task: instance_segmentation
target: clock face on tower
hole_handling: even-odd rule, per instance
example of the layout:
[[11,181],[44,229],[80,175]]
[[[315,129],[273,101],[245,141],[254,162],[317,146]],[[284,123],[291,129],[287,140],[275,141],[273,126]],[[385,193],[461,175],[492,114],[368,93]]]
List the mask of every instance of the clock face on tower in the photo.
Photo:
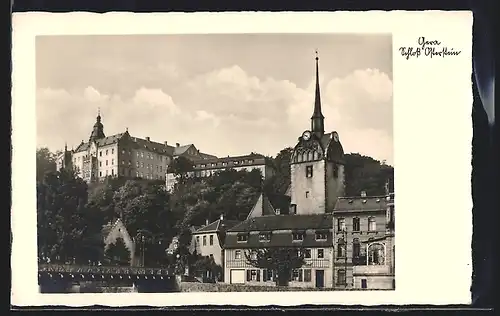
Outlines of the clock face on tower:
[[307,141],[308,140],[311,138],[311,132],[309,131],[305,131],[302,136],[303,140]]
[[337,142],[339,141],[339,137],[337,133],[335,131],[333,134],[333,139],[336,143]]

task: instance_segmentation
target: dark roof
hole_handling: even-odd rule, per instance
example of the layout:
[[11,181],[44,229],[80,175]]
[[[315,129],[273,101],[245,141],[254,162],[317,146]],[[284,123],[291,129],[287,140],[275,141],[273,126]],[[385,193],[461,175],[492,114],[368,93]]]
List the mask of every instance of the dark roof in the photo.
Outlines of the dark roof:
[[231,228],[228,232],[238,232],[261,231],[284,230],[294,230],[317,229],[331,229],[333,226],[333,214],[315,214],[313,215],[274,215],[250,218]]
[[327,235],[327,240],[316,240],[316,236],[315,231],[306,231],[303,241],[293,241],[293,234],[290,232],[272,232],[271,235],[270,241],[260,241],[259,234],[255,233],[249,234],[246,242],[238,242],[238,233],[230,233],[226,234],[224,248],[251,248],[274,247],[333,247],[333,237],[330,231],[326,232],[326,228],[322,229],[318,228],[315,230],[324,230]]
[[372,211],[387,210],[387,201],[385,196],[379,196],[373,197],[342,197],[338,199],[333,212],[349,212]]
[[[163,143],[156,142],[149,140],[130,136],[127,131],[126,133],[121,133],[95,140],[98,146],[101,147],[117,143],[122,139],[127,138],[135,144],[133,144],[137,149],[142,148],[155,153],[163,155],[168,155],[172,156],[174,153],[174,147],[172,146],[166,145]],[[75,150],[75,152],[80,152],[88,150],[91,142],[82,142]]]
[[224,220],[219,219],[215,221],[194,231],[193,234],[204,233],[213,232],[217,232],[222,230],[226,230],[233,227],[239,223],[238,221],[222,219]]
[[275,210],[280,209],[280,214],[287,214],[289,211],[291,200],[292,199],[288,196],[283,194],[268,194],[266,195],[274,209]]

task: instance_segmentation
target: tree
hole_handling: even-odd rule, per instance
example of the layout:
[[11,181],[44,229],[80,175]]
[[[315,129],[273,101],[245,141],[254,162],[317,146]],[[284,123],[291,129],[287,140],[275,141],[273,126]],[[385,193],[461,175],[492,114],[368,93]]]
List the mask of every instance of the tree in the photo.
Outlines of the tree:
[[165,190],[163,186],[158,184],[133,180],[129,180],[115,192],[112,199],[115,212],[115,216],[120,216],[130,235],[136,236],[136,240],[140,241],[140,246],[143,247],[146,265],[152,265],[161,264],[165,258],[165,251],[175,233],[173,228],[175,224],[175,219],[170,207],[170,194]]
[[131,254],[128,248],[127,248],[123,239],[119,237],[115,242],[109,245],[105,252],[105,256],[109,264],[112,265],[125,266],[130,265]]
[[378,161],[370,157],[361,155],[356,153],[345,155],[345,190],[346,196],[359,196],[361,191],[365,191],[367,195],[385,195],[385,185],[388,180],[392,183],[394,170],[392,166],[382,164]]
[[181,156],[180,156],[176,158],[175,158],[170,165],[169,164],[168,171],[169,173],[173,173],[176,179],[178,185],[184,185],[189,177],[189,173],[193,172],[194,170],[194,165],[192,161],[185,157]]
[[277,154],[273,161],[275,169],[275,174],[271,177],[266,186],[266,193],[271,193],[284,194],[290,185],[291,179],[290,163],[293,152],[293,148],[289,147],[286,147]]
[[36,181],[43,181],[44,175],[48,172],[56,172],[56,155],[49,150],[49,149],[45,147],[43,148],[38,148],[36,151]]
[[46,172],[43,181],[37,183],[37,225],[39,258],[48,258],[52,262],[64,262],[71,261],[85,263],[98,257],[97,249],[102,245],[102,240],[95,237],[101,229],[102,225],[95,213],[86,209],[87,199],[87,184],[81,179],[76,177],[72,170],[62,170],[58,172]]
[[287,286],[290,279],[291,274],[294,269],[297,269],[303,266],[305,262],[304,257],[305,253],[305,249],[294,247],[274,247],[272,248],[256,248],[245,251],[245,257],[247,264],[260,269],[272,270],[275,277],[276,285],[281,286]]

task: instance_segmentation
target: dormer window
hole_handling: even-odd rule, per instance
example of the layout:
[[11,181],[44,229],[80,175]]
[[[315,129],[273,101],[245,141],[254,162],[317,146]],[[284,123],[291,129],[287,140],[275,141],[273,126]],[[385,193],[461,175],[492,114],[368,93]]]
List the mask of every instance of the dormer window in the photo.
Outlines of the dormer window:
[[262,242],[269,242],[271,239],[271,233],[269,232],[263,232],[265,233],[260,233],[259,236],[259,241]]
[[232,162],[236,165],[238,165],[240,163],[237,161]]
[[248,163],[251,164],[255,161],[253,160],[248,160]]
[[296,232],[292,233],[292,240],[295,241],[303,241],[305,236],[305,233],[303,232]]
[[317,231],[316,234],[316,240],[327,240],[328,237],[328,233],[324,231]]
[[238,234],[237,237],[237,241],[240,242],[247,242],[248,240],[248,234],[241,233],[243,234]]

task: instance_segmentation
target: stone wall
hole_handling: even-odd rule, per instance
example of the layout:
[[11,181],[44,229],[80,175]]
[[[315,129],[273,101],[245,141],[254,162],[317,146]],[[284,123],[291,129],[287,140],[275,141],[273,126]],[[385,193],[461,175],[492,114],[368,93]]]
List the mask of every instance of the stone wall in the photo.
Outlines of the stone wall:
[[241,284],[213,283],[205,283],[185,282],[181,282],[179,287],[181,292],[266,292],[289,291],[332,291],[336,289],[330,288],[308,288],[288,287],[266,286],[245,285]]

